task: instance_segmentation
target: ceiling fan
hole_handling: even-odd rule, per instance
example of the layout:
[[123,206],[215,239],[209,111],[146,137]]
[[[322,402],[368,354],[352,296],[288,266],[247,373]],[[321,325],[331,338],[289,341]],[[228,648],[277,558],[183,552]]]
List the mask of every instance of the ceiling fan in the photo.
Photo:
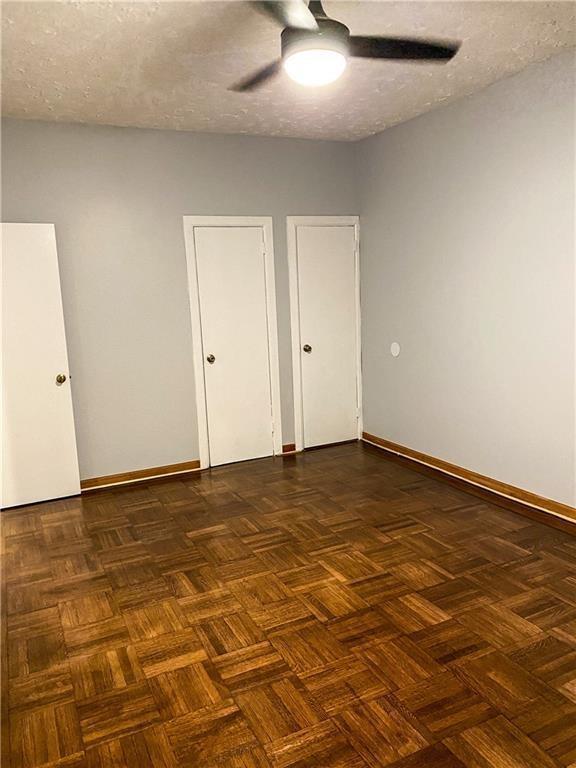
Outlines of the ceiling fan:
[[336,80],[343,73],[349,57],[358,58],[445,62],[453,58],[461,44],[457,42],[439,42],[403,38],[354,36],[344,24],[328,17],[320,0],[312,0],[308,3],[304,0],[261,0],[253,4],[261,11],[271,17],[283,27],[281,34],[281,58],[234,84],[229,90],[244,92],[255,90],[279,73],[283,67],[291,78],[302,85],[315,86],[325,85]]

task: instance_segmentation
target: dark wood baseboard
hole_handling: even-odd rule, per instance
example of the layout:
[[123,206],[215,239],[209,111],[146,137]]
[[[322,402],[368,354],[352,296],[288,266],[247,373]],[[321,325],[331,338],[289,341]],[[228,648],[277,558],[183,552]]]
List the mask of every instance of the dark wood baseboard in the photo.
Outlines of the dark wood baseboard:
[[348,445],[357,444],[358,442],[358,438],[353,438],[355,439],[334,442],[312,446],[306,447],[305,446],[304,451],[310,452],[324,449],[329,448]]
[[169,475],[177,475],[200,470],[200,460],[193,460],[191,461],[161,466],[93,478],[81,480],[81,491],[93,490],[105,487],[123,484],[130,484],[163,477]]
[[316,446],[306,447],[298,451],[296,447],[295,443],[286,444],[282,446],[282,454],[290,454],[299,453],[303,451],[314,451],[337,446],[341,446],[343,445],[356,443],[359,441],[355,438],[356,439],[337,442],[318,445]]
[[[200,470],[200,460],[194,460],[192,461],[144,469],[81,480],[81,491],[84,492],[94,491],[118,485],[127,485],[145,481],[159,480],[167,476],[186,474],[192,472],[196,472]],[[282,454],[291,454],[296,453],[296,447],[294,443],[282,445]]]
[[363,441],[386,451],[390,456],[401,460],[422,473],[437,477],[486,500],[520,513],[557,528],[576,534],[576,508],[538,495],[480,474],[363,431]]

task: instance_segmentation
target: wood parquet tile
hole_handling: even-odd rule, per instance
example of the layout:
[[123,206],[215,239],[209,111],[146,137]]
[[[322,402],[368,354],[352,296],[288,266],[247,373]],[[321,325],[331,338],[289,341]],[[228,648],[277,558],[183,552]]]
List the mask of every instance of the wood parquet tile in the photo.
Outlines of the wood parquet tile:
[[576,649],[555,637],[546,635],[541,639],[516,649],[508,654],[509,658],[519,664],[525,669],[541,678],[550,686],[562,691],[573,700],[572,689],[572,684],[576,677]]
[[357,652],[358,657],[364,661],[375,676],[386,683],[390,692],[423,680],[435,674],[439,674],[443,670],[426,652],[405,636],[401,636],[386,642],[376,641],[364,647]]
[[370,768],[574,768],[576,764],[576,538],[493,505],[396,463],[371,447],[349,444],[282,458],[226,466],[208,472],[2,512],[5,727],[2,764],[10,768]]
[[411,713],[424,731],[429,741],[440,740],[456,734],[488,719],[496,713],[489,704],[470,687],[466,686],[452,672],[444,671],[439,674],[396,692],[391,699],[400,702],[403,709]]
[[387,765],[402,757],[413,753],[427,746],[428,742],[424,736],[398,707],[393,706],[384,696],[369,701],[358,703],[340,713],[336,717],[339,726],[352,745],[368,765]]
[[216,759],[225,759],[247,749],[258,747],[258,742],[245,717],[231,698],[221,702],[195,711],[169,721],[166,726],[166,732],[179,765],[188,768],[213,764]]
[[207,655],[196,630],[192,627],[178,632],[171,633],[136,643],[134,647],[137,658],[147,678],[206,660]]
[[63,758],[78,758],[83,750],[83,745],[78,718],[77,706],[71,702],[54,706],[42,707],[22,712],[18,711],[11,713],[11,730],[10,737],[12,748],[12,765],[16,768],[22,768],[29,765],[58,765]]
[[459,665],[454,669],[454,673],[471,688],[478,692],[500,712],[511,718],[529,708],[540,699],[545,699],[547,695],[547,688],[540,680],[501,652],[495,651],[472,660],[467,661]]
[[77,702],[113,690],[127,687],[140,681],[145,677],[134,648],[130,646],[123,646],[91,655],[71,658],[69,664],[74,692]]
[[233,694],[282,678],[290,673],[290,669],[281,655],[269,642],[265,641],[249,647],[220,656],[214,659],[214,664],[222,681]]
[[86,758],[81,768],[109,768],[113,766],[121,766],[127,768],[143,768],[143,766],[153,766],[153,768],[177,768],[177,763],[163,726],[153,726],[126,736],[105,742],[86,750]]
[[446,743],[450,750],[456,754],[468,768],[487,768],[491,766],[502,766],[502,768],[551,768],[559,765],[555,761],[526,736],[524,732],[504,718],[500,716],[478,726],[473,727],[447,740]]
[[132,733],[152,724],[160,722],[160,715],[149,686],[145,680],[126,687],[106,692],[78,702],[77,707],[84,743],[88,746],[104,741]]

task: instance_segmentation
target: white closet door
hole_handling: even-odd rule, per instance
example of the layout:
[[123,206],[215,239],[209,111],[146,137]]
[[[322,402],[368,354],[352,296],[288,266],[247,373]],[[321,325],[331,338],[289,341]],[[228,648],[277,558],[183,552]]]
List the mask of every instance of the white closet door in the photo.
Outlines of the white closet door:
[[59,274],[54,224],[2,224],[2,506],[6,507],[79,494],[80,484]]
[[357,280],[355,226],[297,225],[296,230],[296,249],[298,280],[301,382],[303,435],[303,447],[309,447],[357,439],[359,414],[358,375]]
[[257,226],[201,226],[194,229],[201,325],[210,464],[215,465],[273,455],[273,434],[264,245],[262,228]]

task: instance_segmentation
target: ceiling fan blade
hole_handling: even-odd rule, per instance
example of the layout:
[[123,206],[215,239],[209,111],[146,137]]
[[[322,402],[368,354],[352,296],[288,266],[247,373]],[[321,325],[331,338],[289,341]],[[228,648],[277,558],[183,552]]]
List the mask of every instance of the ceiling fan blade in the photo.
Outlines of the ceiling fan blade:
[[274,77],[279,73],[281,66],[281,61],[279,60],[266,66],[244,79],[230,86],[228,90],[239,92],[246,92],[254,90],[262,85],[268,80]]
[[308,7],[310,11],[316,19],[329,19],[322,5],[321,0],[309,0]]
[[276,21],[284,28],[288,27],[293,28],[317,31],[318,27],[316,20],[304,0],[255,0],[254,4],[256,8]]
[[351,36],[349,40],[350,55],[355,57],[398,60],[447,61],[454,57],[461,44],[456,42],[446,43],[440,43],[410,39],[398,38]]

